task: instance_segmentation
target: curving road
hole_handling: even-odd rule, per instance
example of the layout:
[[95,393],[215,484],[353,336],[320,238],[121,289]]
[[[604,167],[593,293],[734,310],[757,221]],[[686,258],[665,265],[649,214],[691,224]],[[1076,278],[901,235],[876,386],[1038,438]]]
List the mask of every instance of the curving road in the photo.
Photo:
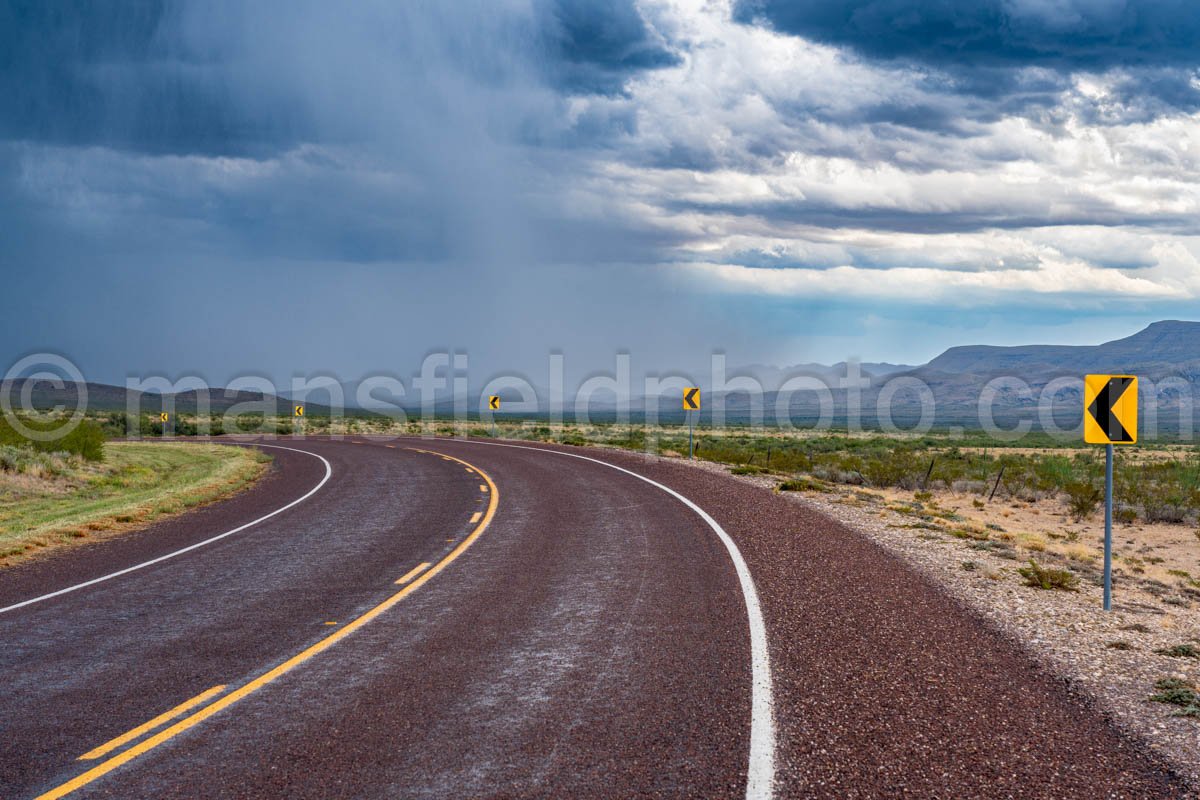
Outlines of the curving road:
[[485,442],[410,439],[276,442],[273,473],[249,493],[143,531],[0,572],[0,665],[7,679],[0,710],[0,797],[661,797],[1046,796],[1183,797],[1187,788],[1029,662],[1019,651],[883,552],[825,517],[718,475],[634,455],[505,445]]

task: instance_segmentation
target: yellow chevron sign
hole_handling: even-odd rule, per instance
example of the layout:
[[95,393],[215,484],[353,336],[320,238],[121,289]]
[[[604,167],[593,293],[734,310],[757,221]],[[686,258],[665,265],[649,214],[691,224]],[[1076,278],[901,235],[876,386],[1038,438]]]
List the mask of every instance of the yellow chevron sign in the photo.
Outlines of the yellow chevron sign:
[[161,412],[160,415],[160,421],[163,423],[167,423],[169,420],[169,414],[166,412]]
[[500,410],[501,400],[500,396],[496,395],[490,395],[489,398],[489,408],[493,410]]
[[305,407],[302,405],[294,405],[294,417],[303,417],[305,413]]
[[1084,406],[1084,441],[1093,444],[1133,444],[1137,442],[1138,392],[1137,377],[1128,375],[1087,375],[1085,379]]
[[683,392],[683,397],[682,408],[685,410],[699,410],[701,406],[700,387],[686,387]]

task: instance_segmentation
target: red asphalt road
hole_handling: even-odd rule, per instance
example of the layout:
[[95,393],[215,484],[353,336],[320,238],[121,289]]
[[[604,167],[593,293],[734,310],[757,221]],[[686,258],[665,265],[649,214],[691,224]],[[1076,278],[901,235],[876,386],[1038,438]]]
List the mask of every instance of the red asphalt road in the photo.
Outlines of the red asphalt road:
[[[479,475],[423,449],[453,455],[489,475],[499,490],[494,519],[446,568],[351,634],[251,693],[82,786],[71,797],[742,797],[745,791],[751,708],[748,614],[729,555],[701,517],[660,489],[603,465],[535,448],[456,440],[275,441],[328,458],[333,476],[313,497],[265,522],[171,560],[0,615],[0,665],[8,679],[0,714],[0,798],[37,797],[155,735],[150,731],[94,762],[78,756],[219,684],[218,703],[403,589],[394,582],[422,562],[440,563],[468,538],[490,501]],[[738,543],[757,585],[767,628],[774,691],[775,797],[1185,797],[1188,789],[1005,640],[882,550],[835,522],[768,492],[665,460],[567,448],[626,467],[675,489],[708,511]],[[312,455],[273,449],[277,464],[265,482],[242,496],[129,535],[0,572],[0,608],[109,573],[237,527],[304,495],[324,476],[325,465]]]

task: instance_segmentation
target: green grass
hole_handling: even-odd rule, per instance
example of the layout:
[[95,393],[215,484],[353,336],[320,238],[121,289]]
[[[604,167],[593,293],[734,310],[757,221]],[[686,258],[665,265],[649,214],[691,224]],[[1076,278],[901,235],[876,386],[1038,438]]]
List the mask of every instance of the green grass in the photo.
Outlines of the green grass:
[[104,464],[93,464],[80,460],[69,462],[56,474],[0,472],[0,565],[67,542],[84,539],[95,532],[136,526],[228,496],[250,485],[261,475],[269,458],[251,449],[192,443],[108,443]]
[[[30,440],[17,431],[5,416],[0,415],[0,445],[24,447],[43,453],[68,453],[80,456],[90,461],[103,461],[105,435],[100,424],[90,419],[85,419],[63,436],[49,441]],[[33,417],[21,417],[17,420],[21,425],[34,431],[54,431],[63,425],[64,419],[51,415]]]

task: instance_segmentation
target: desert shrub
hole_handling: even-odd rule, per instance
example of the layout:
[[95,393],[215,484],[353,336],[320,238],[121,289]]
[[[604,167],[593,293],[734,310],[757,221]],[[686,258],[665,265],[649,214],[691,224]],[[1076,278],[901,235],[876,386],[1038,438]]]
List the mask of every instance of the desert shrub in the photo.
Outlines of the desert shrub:
[[1200,658],[1200,648],[1193,644],[1189,643],[1184,643],[1170,647],[1157,649],[1153,652],[1157,654],[1177,658]]
[[1137,521],[1137,513],[1135,509],[1123,504],[1114,508],[1113,517],[1115,522],[1123,524],[1131,524]]
[[829,487],[820,481],[802,476],[797,478],[783,481],[777,487],[779,491],[810,491],[825,492],[829,491]]
[[1191,516],[1197,505],[1197,499],[1192,492],[1183,487],[1174,486],[1168,483],[1156,483],[1146,487],[1141,496],[1143,518],[1148,522],[1182,523]]
[[1043,456],[1034,461],[1033,469],[1036,488],[1043,492],[1055,492],[1063,489],[1069,484],[1076,481],[1076,468],[1072,460],[1064,456]]
[[1176,678],[1166,678],[1156,681],[1155,687],[1158,691],[1149,698],[1153,702],[1163,703],[1179,707],[1175,715],[1179,716],[1200,717],[1200,696],[1197,692],[1196,687],[1184,680]]
[[882,453],[866,457],[860,460],[860,464],[856,470],[868,484],[876,488],[893,487],[908,489],[918,486],[924,473],[918,461],[910,451],[895,450],[889,453]]
[[1028,567],[1019,568],[1018,572],[1024,579],[1026,586],[1047,590],[1077,591],[1079,578],[1069,570],[1043,567],[1031,558]]
[[37,477],[49,477],[64,474],[69,470],[71,455],[66,453],[55,453],[39,452],[26,446],[0,445],[0,472],[7,472],[17,474],[28,474]]
[[[12,426],[6,418],[0,416],[0,444],[26,448],[43,453],[68,453],[80,456],[89,461],[102,461],[105,436],[101,426],[92,420],[83,420],[68,433],[50,441],[43,441],[26,438]],[[21,423],[32,430],[49,431],[55,430],[63,421],[54,419],[20,419]]]
[[1104,490],[1095,486],[1089,481],[1071,481],[1063,488],[1067,497],[1070,514],[1075,522],[1079,522],[1094,512],[1104,497]]

